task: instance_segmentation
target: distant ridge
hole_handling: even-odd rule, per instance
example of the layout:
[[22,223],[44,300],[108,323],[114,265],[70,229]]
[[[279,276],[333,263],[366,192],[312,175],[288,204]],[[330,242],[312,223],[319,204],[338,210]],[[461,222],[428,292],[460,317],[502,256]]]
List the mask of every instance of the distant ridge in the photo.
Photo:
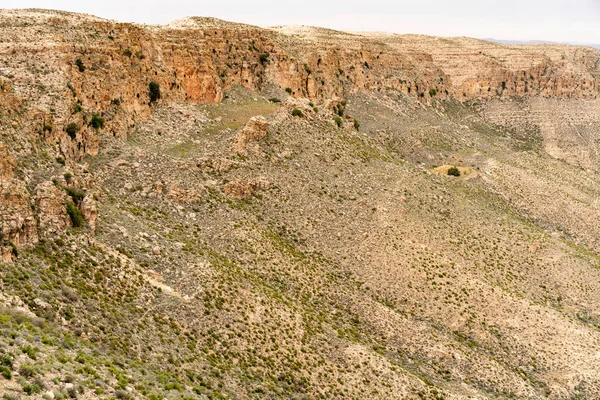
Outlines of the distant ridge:
[[578,43],[558,42],[538,40],[525,41],[509,40],[505,40],[489,38],[485,38],[484,40],[502,44],[515,45],[521,45],[544,44],[554,44],[565,45],[582,46],[591,47],[600,50],[600,44],[582,43]]

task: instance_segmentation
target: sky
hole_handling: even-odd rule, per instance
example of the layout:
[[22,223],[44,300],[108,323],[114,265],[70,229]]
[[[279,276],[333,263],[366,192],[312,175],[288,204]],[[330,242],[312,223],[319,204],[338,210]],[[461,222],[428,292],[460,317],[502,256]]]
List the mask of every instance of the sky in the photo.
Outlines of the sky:
[[505,0],[501,1],[479,0],[396,0],[347,0],[343,1],[305,0],[253,0],[249,1],[231,0],[193,1],[121,0],[0,0],[0,8],[43,8],[82,12],[119,21],[155,24],[162,24],[188,16],[207,16],[266,27],[277,25],[309,25],[349,31],[383,31],[397,33],[418,33],[442,36],[464,36],[524,41],[537,40],[571,43],[600,43],[600,0]]

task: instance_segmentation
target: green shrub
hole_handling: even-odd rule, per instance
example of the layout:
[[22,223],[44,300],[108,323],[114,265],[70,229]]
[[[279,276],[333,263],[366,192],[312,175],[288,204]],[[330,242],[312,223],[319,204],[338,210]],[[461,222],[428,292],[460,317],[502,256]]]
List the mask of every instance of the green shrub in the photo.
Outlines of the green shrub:
[[260,63],[263,65],[267,64],[269,61],[269,53],[264,53],[259,56]]
[[9,381],[12,377],[12,372],[10,368],[6,366],[2,365],[0,367],[0,373],[5,379],[9,379]]
[[131,58],[133,54],[131,50],[130,49],[126,49],[123,51],[123,55],[127,57]]
[[2,365],[8,367],[12,369],[13,365],[13,361],[12,357],[7,354],[4,354],[0,355],[0,365]]
[[77,207],[74,203],[70,202],[68,203],[67,204],[67,212],[71,220],[73,227],[77,228],[83,225],[84,220],[80,210]]
[[79,72],[84,72],[86,68],[85,67],[82,60],[79,58],[77,58],[75,62],[75,63],[79,70]]
[[461,174],[457,167],[450,167],[447,172],[447,175],[452,176],[459,177]]
[[342,120],[339,116],[335,115],[333,118],[333,119],[339,128],[340,127],[342,126]]
[[150,102],[154,102],[161,98],[161,96],[160,87],[158,83],[154,81],[153,81],[149,83],[149,92]]
[[269,98],[269,102],[276,103],[281,103],[281,100],[277,98]]
[[72,174],[68,172],[67,172],[63,174],[64,178],[67,183],[70,183],[72,178]]
[[78,103],[74,103],[72,107],[72,111],[74,114],[78,113],[82,111],[82,107]]
[[437,89],[433,88],[429,90],[429,93],[430,97],[435,97],[437,94]]
[[78,130],[78,127],[76,123],[72,122],[67,125],[65,129],[66,133],[72,138],[70,139],[74,139],[76,138],[76,134]]
[[20,375],[27,378],[31,377],[35,375],[35,370],[33,366],[28,364],[24,364],[20,366],[19,371],[18,371]]
[[81,189],[73,187],[67,187],[65,189],[68,195],[72,198],[74,202],[78,203],[79,202],[85,197],[86,193]]
[[19,255],[18,249],[17,248],[15,244],[11,241],[9,243],[10,247],[11,245],[12,252],[15,257],[18,257]]
[[288,87],[284,90],[289,94],[292,94],[292,89]]
[[39,385],[35,384],[33,384],[25,383],[22,387],[24,392],[28,394],[29,395],[36,394],[41,392],[41,389]]
[[358,131],[360,127],[360,124],[358,120],[356,119],[354,119],[354,128]]
[[36,360],[37,356],[37,352],[38,350],[29,345],[24,347],[21,350],[23,353],[29,355],[27,356],[33,360]]
[[292,112],[292,116],[295,116],[302,117],[303,115],[302,111],[296,108],[294,108]]
[[92,117],[89,124],[91,126],[95,129],[103,129],[104,127],[104,120],[99,114],[95,113]]

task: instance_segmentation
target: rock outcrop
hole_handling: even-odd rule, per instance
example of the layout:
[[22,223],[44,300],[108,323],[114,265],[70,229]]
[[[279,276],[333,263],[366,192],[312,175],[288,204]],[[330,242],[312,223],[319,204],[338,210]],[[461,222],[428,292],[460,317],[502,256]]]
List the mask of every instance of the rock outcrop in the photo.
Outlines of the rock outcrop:
[[[30,195],[23,181],[14,177],[14,170],[17,165],[16,160],[10,153],[8,147],[5,143],[0,143],[0,223],[2,239],[2,259],[7,263],[14,255],[13,248],[19,248],[37,242],[38,238],[36,222],[30,206]],[[8,242],[10,246],[5,245]]]
[[96,202],[92,196],[86,195],[82,201],[79,207],[81,211],[83,217],[88,223],[90,227],[92,235],[95,232],[96,222],[98,215],[98,211]]
[[36,189],[35,202],[39,220],[39,224],[40,230],[44,236],[52,236],[62,231],[70,225],[70,219],[66,212],[67,196],[64,190],[58,187],[51,181],[47,181],[40,184]]
[[[240,154],[246,153],[251,145],[252,144],[265,138],[267,134],[268,123],[265,117],[261,116],[257,116],[251,118],[237,135],[237,140],[234,151]],[[256,151],[258,150],[257,146],[255,143],[251,150]]]
[[[226,91],[237,85],[256,90],[274,86],[283,97],[286,89],[293,97],[304,97],[320,102],[335,98],[344,98],[357,91],[399,92],[425,103],[451,98],[462,100],[535,96],[566,98],[598,98],[600,94],[599,71],[600,52],[594,49],[558,45],[510,46],[464,38],[443,39],[412,35],[358,35],[313,28],[292,29],[288,28],[267,29],[204,18],[191,18],[153,29],[139,25],[119,23],[81,15],[38,10],[26,11],[2,10],[0,14],[0,40],[13,46],[11,52],[0,53],[0,59],[11,79],[17,97],[33,102],[41,110],[39,128],[47,142],[54,144],[62,155],[76,159],[85,154],[97,154],[100,135],[124,136],[133,131],[140,120],[147,117],[153,107],[163,101],[197,102],[221,102]],[[36,77],[40,84],[33,84],[33,75],[23,67],[28,60],[46,65],[47,73]],[[152,80],[160,85],[161,99],[150,99],[149,84]],[[25,26],[17,24],[21,16],[35,22]],[[91,123],[94,114],[103,119],[103,124]],[[70,135],[64,132],[70,123],[77,127]],[[86,35],[90,31],[97,32],[93,37]],[[14,40],[18,36],[28,41]]]
[[247,199],[251,197],[258,191],[267,189],[271,187],[271,185],[268,181],[260,179],[255,179],[251,180],[243,180],[231,182],[225,185],[224,190],[225,194],[232,198],[237,199]]

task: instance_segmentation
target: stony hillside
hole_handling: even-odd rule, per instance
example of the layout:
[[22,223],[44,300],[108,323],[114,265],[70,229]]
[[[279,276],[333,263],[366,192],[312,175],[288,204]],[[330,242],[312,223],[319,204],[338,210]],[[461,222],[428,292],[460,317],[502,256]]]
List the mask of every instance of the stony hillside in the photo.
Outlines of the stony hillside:
[[206,18],[190,18],[162,26],[123,24],[86,15],[40,10],[0,10],[0,393],[4,399],[320,399],[597,399],[600,389],[600,50],[558,45],[504,45],[472,39],[343,32],[307,27],[261,28]]

